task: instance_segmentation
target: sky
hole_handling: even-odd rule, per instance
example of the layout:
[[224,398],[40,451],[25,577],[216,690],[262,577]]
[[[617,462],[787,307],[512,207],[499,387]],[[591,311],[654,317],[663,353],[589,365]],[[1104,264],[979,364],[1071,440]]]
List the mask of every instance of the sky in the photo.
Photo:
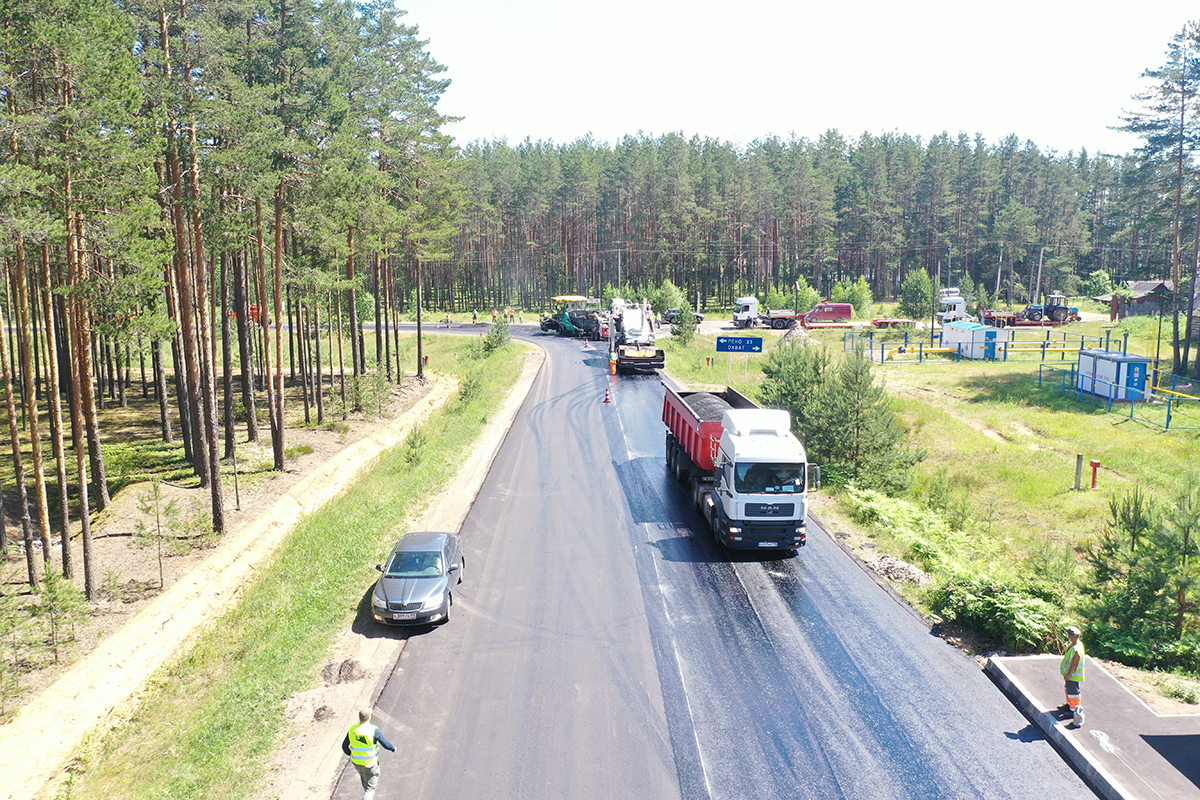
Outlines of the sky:
[[1139,144],[1134,136],[1109,129],[1139,107],[1133,96],[1148,86],[1141,73],[1163,65],[1169,39],[1200,12],[1196,0],[1010,0],[988,3],[969,0],[736,0],[718,3],[704,0],[396,0],[452,82],[438,109],[463,119],[444,128],[461,144],[479,139],[541,140],[564,144],[586,136],[611,144],[628,135],[680,132],[744,145],[769,135],[815,139],[831,128],[848,138],[894,132],[928,138],[941,133],[981,135],[992,144],[1011,134],[1046,151],[1127,154]]

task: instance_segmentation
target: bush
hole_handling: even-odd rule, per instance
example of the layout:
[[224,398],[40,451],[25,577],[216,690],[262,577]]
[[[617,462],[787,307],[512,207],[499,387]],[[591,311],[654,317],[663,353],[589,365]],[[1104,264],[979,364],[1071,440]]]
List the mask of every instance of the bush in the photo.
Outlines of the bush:
[[787,309],[791,308],[794,301],[794,297],[789,296],[779,289],[772,287],[767,293],[763,303],[766,309]]
[[1095,297],[1111,293],[1113,289],[1113,284],[1109,273],[1103,270],[1095,270],[1089,274],[1088,278],[1083,288],[1083,292],[1089,297]]
[[961,625],[1000,643],[1009,652],[1054,650],[1058,648],[1054,636],[1063,615],[1058,607],[1032,594],[1022,584],[995,579],[986,575],[966,573],[954,576],[930,593],[930,608],[943,619]]
[[690,309],[684,308],[676,316],[675,320],[672,324],[670,330],[673,336],[677,338],[684,345],[689,344],[696,334],[698,322],[694,314],[690,313]]
[[509,324],[503,317],[499,317],[483,340],[483,350],[485,355],[490,355],[506,345],[509,341],[511,337],[511,333]]
[[842,499],[852,518],[861,523],[875,527],[897,542],[903,549],[902,556],[926,569],[940,570],[956,556],[958,535],[943,516],[937,512],[906,500],[889,497],[881,492],[848,484]]
[[[685,308],[690,305],[686,299],[682,290],[668,279],[664,279],[661,285],[649,293],[649,298],[653,309],[660,317],[672,308]],[[637,302],[637,296],[624,296],[628,302]]]
[[937,306],[938,288],[930,277],[927,271],[923,269],[915,269],[907,275],[900,288],[899,312],[904,316],[916,319],[929,319]]
[[831,293],[831,302],[849,302],[853,307],[854,316],[861,318],[869,316],[872,298],[872,294],[869,285],[864,277],[860,277],[856,281],[847,283],[838,283]]

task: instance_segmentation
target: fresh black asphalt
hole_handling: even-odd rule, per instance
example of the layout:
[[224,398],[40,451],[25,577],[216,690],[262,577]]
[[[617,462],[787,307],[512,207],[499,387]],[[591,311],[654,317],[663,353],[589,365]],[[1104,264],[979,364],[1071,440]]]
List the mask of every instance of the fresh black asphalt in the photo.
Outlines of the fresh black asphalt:
[[[549,355],[463,527],[467,574],[447,626],[392,634],[409,639],[378,703],[377,720],[399,751],[383,754],[379,798],[880,798],[1090,798],[1096,795],[972,660],[940,639],[834,543],[816,519],[810,519],[809,544],[793,559],[721,552],[663,464],[662,388],[656,376],[607,376],[605,353],[573,340],[536,336]],[[362,795],[353,769],[343,774],[335,798],[356,798]]]

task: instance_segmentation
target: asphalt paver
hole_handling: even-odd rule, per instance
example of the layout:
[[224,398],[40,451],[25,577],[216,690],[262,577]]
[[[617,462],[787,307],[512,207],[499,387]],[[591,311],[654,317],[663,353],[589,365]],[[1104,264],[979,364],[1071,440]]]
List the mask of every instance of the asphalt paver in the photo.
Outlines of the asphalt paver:
[[1086,678],[1080,689],[1085,724],[1075,728],[1071,716],[1058,708],[1066,701],[1059,669],[1061,657],[1053,655],[992,657],[985,669],[1034,725],[1051,741],[1100,796],[1114,800],[1200,800],[1200,714],[1159,715],[1092,658],[1086,659]]

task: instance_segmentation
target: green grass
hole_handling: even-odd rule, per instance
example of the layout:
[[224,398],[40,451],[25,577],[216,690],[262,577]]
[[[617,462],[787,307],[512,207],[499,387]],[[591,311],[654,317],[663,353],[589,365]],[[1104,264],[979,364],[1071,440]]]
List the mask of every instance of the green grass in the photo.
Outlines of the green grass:
[[[282,545],[275,562],[245,591],[245,595],[184,658],[158,674],[132,718],[85,758],[83,771],[74,777],[69,796],[119,798],[234,798],[249,795],[264,775],[264,767],[284,725],[286,698],[313,685],[335,637],[363,610],[362,602],[374,579],[373,565],[380,561],[400,531],[401,521],[452,477],[521,371],[520,348],[510,345],[486,360],[469,356],[469,340],[453,337],[433,338],[426,350],[456,367],[457,373],[477,375],[482,389],[466,407],[456,397],[405,443],[388,451],[371,472],[322,511],[304,520]],[[159,742],[160,757],[146,758],[149,741]]]

